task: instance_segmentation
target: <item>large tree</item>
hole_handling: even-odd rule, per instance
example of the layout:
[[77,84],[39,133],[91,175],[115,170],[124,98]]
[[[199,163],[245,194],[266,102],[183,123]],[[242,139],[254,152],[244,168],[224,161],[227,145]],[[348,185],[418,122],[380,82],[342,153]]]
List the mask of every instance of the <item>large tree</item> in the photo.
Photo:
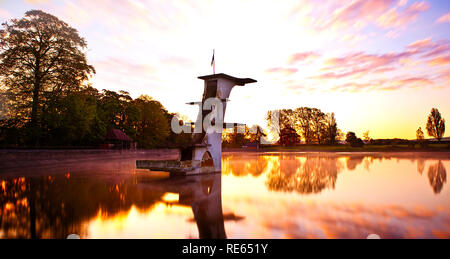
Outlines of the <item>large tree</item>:
[[312,109],[307,107],[300,107],[295,110],[296,114],[296,125],[295,129],[299,129],[303,137],[306,144],[310,144],[312,142],[313,138],[312,119],[313,115],[312,113]]
[[326,139],[329,144],[335,144],[337,139],[338,131],[336,119],[334,113],[328,113],[327,115],[326,113],[325,121],[326,135],[327,133]]
[[37,144],[39,140],[39,133],[42,111],[47,105],[47,101],[62,98],[70,92],[78,90],[95,71],[93,67],[87,63],[86,55],[83,51],[87,46],[85,39],[79,36],[77,30],[52,15],[39,10],[27,11],[22,19],[13,19],[9,22],[3,23],[0,32],[0,76],[4,85],[8,91],[9,97],[15,105],[15,108],[31,125],[33,142]]
[[321,144],[321,141],[326,133],[324,132],[325,126],[325,113],[323,113],[320,109],[314,108],[312,108],[312,116],[311,120],[312,128],[313,130],[318,144]]
[[441,140],[445,132],[445,120],[442,118],[440,113],[437,108],[433,108],[430,113],[428,117],[426,128],[429,136],[431,136],[435,138],[439,141]]
[[148,96],[144,95],[133,101],[140,112],[140,118],[137,122],[137,140],[140,147],[147,148],[152,148],[166,146],[167,144],[167,139],[170,135],[170,126],[168,118],[168,113],[161,103],[155,100]]

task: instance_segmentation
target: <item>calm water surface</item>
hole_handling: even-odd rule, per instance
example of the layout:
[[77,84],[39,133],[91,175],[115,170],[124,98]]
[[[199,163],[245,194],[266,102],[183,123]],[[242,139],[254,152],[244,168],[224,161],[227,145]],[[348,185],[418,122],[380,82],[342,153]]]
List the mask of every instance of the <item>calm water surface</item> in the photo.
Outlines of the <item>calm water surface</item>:
[[23,169],[0,174],[0,238],[64,238],[74,232],[84,238],[364,238],[371,234],[377,234],[384,238],[450,238],[450,196],[446,173],[450,168],[450,156],[413,153],[397,155],[390,154],[300,153],[229,153],[223,156],[222,173],[201,176],[175,177],[170,178],[168,174],[135,169],[135,160],[131,159],[62,166],[51,169]]

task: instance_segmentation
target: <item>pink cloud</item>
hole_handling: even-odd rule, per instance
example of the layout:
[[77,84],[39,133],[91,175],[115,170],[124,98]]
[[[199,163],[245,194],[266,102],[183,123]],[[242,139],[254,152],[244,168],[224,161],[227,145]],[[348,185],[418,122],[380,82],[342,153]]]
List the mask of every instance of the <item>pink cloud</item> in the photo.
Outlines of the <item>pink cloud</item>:
[[419,49],[427,48],[432,46],[432,43],[431,38],[427,38],[425,39],[416,41],[408,45],[408,48]]
[[266,70],[266,73],[279,73],[289,75],[296,73],[299,70],[295,68],[285,68],[277,67],[275,68],[271,68]]
[[165,64],[173,65],[184,66],[189,66],[193,64],[194,63],[192,60],[182,57],[175,56],[172,56],[165,58],[161,61]]
[[396,53],[388,53],[380,55],[372,54],[367,54],[362,52],[349,54],[345,56],[336,58],[331,58],[326,61],[327,66],[323,67],[321,71],[333,71],[331,72],[327,72],[317,76],[311,77],[315,79],[335,79],[356,76],[361,74],[374,72],[375,73],[382,73],[395,69],[390,66],[398,64],[401,59],[410,57],[416,53],[410,50],[405,50],[407,51]]
[[0,8],[0,18],[7,19],[11,18],[12,16],[7,10]]
[[408,0],[399,0],[397,4],[399,6],[405,6],[408,2]]
[[428,3],[421,1],[423,2],[416,2],[412,4],[402,11],[398,11],[397,7],[392,8],[387,12],[380,16],[377,20],[377,25],[383,28],[403,28],[411,23],[416,21],[420,13],[421,13],[429,9],[430,5]]
[[396,66],[402,65],[404,60],[415,58],[415,60],[420,61],[426,58],[438,57],[428,62],[429,64],[434,66],[447,64],[450,50],[450,43],[446,40],[434,42],[429,38],[410,43],[403,52],[395,52],[380,54],[369,54],[362,52],[353,53],[338,57],[330,58],[325,61],[325,66],[321,68],[322,74],[310,77],[310,79],[335,79],[348,78],[370,74],[387,72],[397,70]]
[[299,62],[303,62],[310,61],[310,60],[318,58],[320,55],[314,52],[311,51],[309,52],[296,53],[290,56],[288,63],[291,65],[292,65]]
[[425,57],[431,57],[439,55],[444,54],[450,51],[450,42],[447,40],[442,40],[435,42],[432,41],[431,38],[425,38],[427,39],[419,40],[408,45],[407,48],[417,53],[422,53],[424,58]]
[[435,21],[438,23],[445,23],[450,22],[450,13],[448,13],[443,15]]
[[[450,63],[450,42],[446,40],[433,41],[430,37],[413,42],[406,46],[403,51],[377,54],[373,54],[362,52],[351,53],[341,56],[326,59],[323,66],[319,69],[320,73],[306,78],[306,80],[319,80],[319,82],[311,83],[309,85],[321,84],[320,80],[327,80],[325,84],[334,84],[334,86],[328,89],[335,91],[343,91],[352,92],[378,90],[396,90],[406,88],[414,88],[432,86],[445,86],[446,76],[437,77],[433,67],[446,66]],[[422,69],[420,73],[412,72],[414,68],[420,65],[430,66],[427,69]],[[292,82],[291,85],[300,85],[305,82]],[[386,72],[387,78],[381,78]],[[415,77],[409,74],[414,73]]]
[[429,86],[435,83],[427,77],[398,77],[400,78],[383,79],[379,79],[371,80],[367,82],[352,82],[340,84],[338,83],[331,89],[332,91],[349,92],[357,92],[369,90],[373,90],[390,91],[397,90],[405,88],[412,88]]
[[341,27],[352,26],[356,24],[365,23],[377,17],[388,9],[394,1],[392,0],[369,1],[357,0],[359,1],[354,1],[347,5],[334,11],[331,19],[327,21],[324,25],[325,28],[330,26]]

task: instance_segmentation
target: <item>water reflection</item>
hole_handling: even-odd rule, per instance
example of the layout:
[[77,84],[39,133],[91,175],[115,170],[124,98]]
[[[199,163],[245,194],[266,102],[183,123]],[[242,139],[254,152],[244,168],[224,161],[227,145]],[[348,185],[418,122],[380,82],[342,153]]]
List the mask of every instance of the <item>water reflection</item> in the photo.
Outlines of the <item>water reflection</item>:
[[[347,155],[325,154],[296,154],[283,153],[267,155],[253,156],[228,155],[223,158],[224,163],[222,169],[225,174],[239,177],[251,175],[257,177],[266,173],[266,185],[269,190],[280,191],[295,191],[302,194],[315,193],[319,193],[326,189],[334,189],[339,173],[343,171],[354,171],[358,166],[363,165],[366,171],[370,171],[370,168],[374,161],[379,161],[395,159],[407,159],[413,161],[417,160],[417,171],[422,175],[425,169],[425,163],[426,159],[419,157],[416,159],[408,157],[397,157],[386,155],[373,154],[369,155],[357,154]],[[434,193],[439,194],[446,182],[446,171],[445,167],[441,161],[428,166],[428,175],[429,183]]]
[[385,237],[402,238],[415,237],[450,238],[450,201],[449,188],[446,183],[450,158],[443,155],[406,154],[402,155],[382,154],[292,153],[254,154],[244,153],[230,153],[223,156],[222,174],[170,178],[168,174],[135,170],[135,160],[110,161],[72,166],[61,165],[56,169],[39,168],[39,172],[24,168],[0,174],[0,238],[64,238],[73,232],[84,238],[321,238],[364,238],[369,234],[375,233]]
[[[89,236],[88,226],[84,224],[93,218],[100,217],[107,220],[135,208],[141,211],[151,211],[153,206],[158,203],[164,203],[171,206],[187,206],[192,208],[194,219],[197,225],[200,238],[226,238],[221,201],[221,175],[217,174],[201,176],[161,179],[154,180],[146,174],[121,179],[119,183],[96,177],[72,177],[68,174],[54,176],[24,177],[1,180],[0,199],[0,238],[65,238],[68,234],[76,233],[83,237]],[[167,202],[167,193],[178,194],[177,200]]]
[[439,193],[440,193],[446,180],[446,176],[447,176],[445,167],[441,161],[438,161],[438,162],[430,166],[428,170],[428,174],[429,182],[433,189],[434,193],[438,194]]
[[[192,207],[194,218],[189,221],[195,221],[197,225],[199,233],[199,238],[216,239],[224,239],[226,236],[224,225],[224,216],[222,212],[221,189],[221,174],[218,173],[204,175],[184,177],[177,177],[159,181],[153,181],[147,182],[144,180],[140,180],[138,185],[141,189],[166,193],[171,193],[178,194],[178,200],[171,202],[172,204]],[[232,215],[228,215],[228,219],[237,220]]]
[[334,189],[338,173],[342,170],[343,166],[337,159],[324,156],[308,157],[282,156],[273,165],[267,176],[266,184],[269,190],[282,191],[296,191],[300,193],[316,193],[320,192],[324,189],[329,188]]

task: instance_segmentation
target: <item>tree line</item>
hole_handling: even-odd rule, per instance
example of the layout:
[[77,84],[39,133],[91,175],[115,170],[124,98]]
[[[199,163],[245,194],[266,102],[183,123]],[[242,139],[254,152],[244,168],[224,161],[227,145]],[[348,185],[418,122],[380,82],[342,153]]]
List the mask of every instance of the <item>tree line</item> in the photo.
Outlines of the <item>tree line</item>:
[[306,144],[336,144],[339,139],[342,138],[342,133],[338,128],[336,119],[334,113],[323,113],[319,108],[300,107],[295,109],[284,109],[268,111],[266,115],[266,122],[267,120],[269,130],[275,135],[280,137],[279,144],[292,144],[299,143],[302,138]]
[[103,143],[108,129],[119,129],[137,142],[141,148],[149,148],[180,144],[189,141],[189,136],[173,134],[170,129],[170,122],[174,114],[168,113],[161,103],[148,96],[144,96],[134,99],[125,91],[118,92],[106,90],[100,91],[94,88],[88,83],[91,76],[95,74],[95,68],[87,63],[85,51],[87,44],[85,39],[79,36],[77,31],[53,15],[37,10],[30,10],[20,19],[13,19],[2,24],[0,31],[0,95],[1,104],[0,115],[0,145],[16,147],[23,146],[93,146]]

